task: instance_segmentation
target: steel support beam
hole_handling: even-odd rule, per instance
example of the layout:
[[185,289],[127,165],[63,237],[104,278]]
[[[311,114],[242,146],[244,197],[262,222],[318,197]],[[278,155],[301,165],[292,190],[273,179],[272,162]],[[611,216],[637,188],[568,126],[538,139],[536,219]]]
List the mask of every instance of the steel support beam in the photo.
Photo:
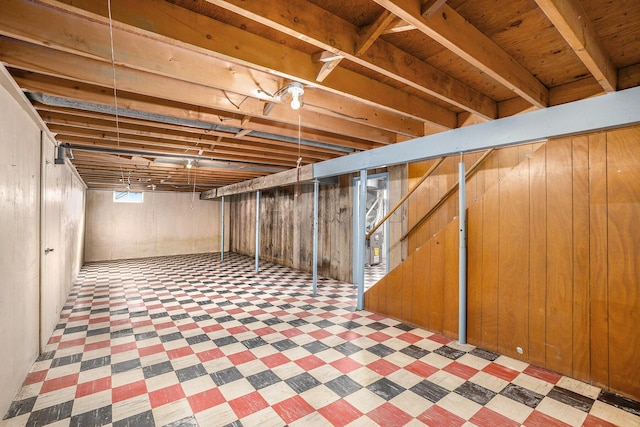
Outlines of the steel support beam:
[[319,213],[318,209],[319,205],[319,181],[314,179],[314,201],[313,210],[314,214],[313,221],[313,263],[312,267],[313,281],[313,296],[315,297],[317,294],[317,287],[318,271],[317,267],[318,257],[318,243],[319,221]]
[[313,178],[317,179],[356,172],[362,169],[370,169],[456,154],[462,152],[470,152],[537,141],[546,139],[633,125],[640,123],[640,86],[625,90],[587,99],[475,125],[452,130],[374,149],[313,164]]
[[366,217],[367,179],[367,170],[363,168],[360,172],[360,185],[358,194],[357,229],[354,233],[354,244],[356,256],[356,262],[353,274],[357,288],[357,293],[356,308],[361,311],[364,307],[364,285],[365,245],[365,241],[366,229],[365,231]]
[[260,241],[260,189],[256,193],[256,212],[255,235],[255,272],[258,273],[259,271],[259,263]]
[[459,328],[458,341],[462,344],[466,344],[467,330],[467,235],[466,212],[466,181],[465,166],[464,162],[460,162],[459,165],[459,253]]

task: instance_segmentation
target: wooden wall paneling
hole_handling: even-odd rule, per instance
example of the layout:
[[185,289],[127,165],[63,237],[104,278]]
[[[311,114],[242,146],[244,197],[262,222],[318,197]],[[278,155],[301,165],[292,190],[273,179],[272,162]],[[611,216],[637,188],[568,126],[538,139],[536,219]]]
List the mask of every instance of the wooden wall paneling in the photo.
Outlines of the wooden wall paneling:
[[400,319],[407,320],[412,319],[412,312],[414,303],[413,299],[416,286],[414,272],[415,263],[414,262],[416,258],[416,250],[400,265],[402,268],[402,286],[401,290],[402,294],[400,295],[401,299],[401,314],[397,317]]
[[[441,165],[440,168],[441,173],[438,176],[438,200],[440,199],[457,179],[457,156],[448,157]],[[457,200],[457,192],[455,192],[440,206],[434,214],[435,224],[434,222],[435,228],[432,232],[437,233],[444,229],[454,216],[451,214],[453,211],[452,206],[453,200]]]
[[[339,216],[340,190],[339,185],[332,185],[331,188],[330,205],[329,212],[323,212],[328,218],[326,225],[328,233],[330,237],[329,239],[331,243],[331,259],[329,275],[331,277],[339,277],[341,260],[336,254],[339,236],[340,232],[344,232],[339,225]],[[312,187],[310,187],[311,192],[312,194]]]
[[[483,196],[478,191],[478,178],[479,169],[466,181],[466,202],[468,208],[470,206]],[[465,164],[466,171],[472,165],[476,162],[481,155],[481,153],[466,153],[463,157]]]
[[429,289],[428,293],[429,303],[429,324],[428,329],[435,332],[442,333],[443,329],[444,291],[444,265],[445,261],[444,238],[444,230],[435,235],[430,241],[430,251],[431,255]]
[[546,146],[542,146],[532,154],[530,162],[530,193],[529,256],[530,260],[529,279],[529,362],[541,366],[545,366],[546,314],[546,296],[547,274],[546,260],[547,256],[547,214],[546,191],[547,186],[546,175]]
[[505,177],[520,161],[519,156],[519,146],[512,146],[510,147],[505,147],[500,149],[497,154],[499,165],[499,178],[501,179]]
[[[437,203],[440,197],[440,193],[446,191],[446,189],[441,189],[441,180],[440,176],[443,172],[446,161],[446,158],[429,180],[425,183],[428,187],[428,194],[429,198],[427,204],[429,209]],[[423,224],[423,227],[427,227],[426,241],[430,239],[440,231],[438,224],[438,218],[437,213],[434,213],[430,219]],[[426,209],[423,213],[422,214],[426,213]]]
[[402,312],[402,295],[401,293],[403,289],[403,266],[401,264],[387,275],[387,280],[386,285],[384,288],[384,305],[383,302],[383,294],[379,294],[379,306],[380,310],[384,309],[383,313],[395,318],[401,318]]
[[[409,228],[420,219],[418,212],[425,212],[422,207],[425,202],[425,194],[428,194],[427,187],[427,183],[425,182],[411,195],[406,203],[408,204],[408,222]],[[412,188],[423,174],[428,170],[430,161],[421,161],[409,164],[408,177],[408,188]],[[406,239],[408,240],[409,254],[416,248],[416,243],[420,230],[418,230]]]
[[373,312],[380,312],[379,303],[379,297],[380,289],[384,289],[386,286],[387,277],[385,276],[379,281],[365,292],[365,296],[364,305],[365,310]]
[[588,136],[573,137],[572,145],[573,171],[573,304],[573,368],[572,377],[588,382],[590,376],[589,371],[589,225],[589,141]]
[[[319,209],[324,213],[322,225],[323,231],[319,236],[319,245],[322,249],[319,254],[319,274],[326,276],[330,275],[330,268],[332,257],[332,244],[331,239],[332,221],[336,218],[330,213],[334,206],[332,206],[332,194],[334,191],[334,185],[329,186],[323,186],[319,194]],[[306,220],[303,221],[304,228],[309,230],[303,234],[310,237],[308,242],[312,245],[313,223],[313,200],[306,210]],[[312,261],[312,252],[310,258]]]
[[458,336],[459,279],[459,221],[456,219],[448,224],[443,231],[444,233],[444,269],[443,292],[443,335],[456,339]]
[[413,297],[413,303],[411,323],[426,328],[429,324],[428,318],[429,314],[429,301],[428,294],[430,273],[431,244],[424,244],[421,248],[414,252]]
[[337,244],[335,248],[334,255],[339,266],[340,275],[336,276],[341,280],[349,282],[353,282],[352,271],[352,248],[353,222],[353,201],[351,181],[351,176],[348,175],[339,177],[338,217],[338,221],[334,226],[339,229]]
[[467,212],[467,318],[467,339],[469,343],[478,346],[482,344],[481,340],[482,328],[482,263],[483,247],[482,243],[483,203],[481,199],[479,201],[470,205]]
[[571,375],[572,367],[572,330],[573,310],[572,303],[573,295],[572,288],[573,284],[572,215],[572,160],[571,137],[550,141],[547,145],[547,266],[546,357],[546,368],[567,375]]
[[589,136],[589,237],[589,275],[590,315],[591,319],[590,328],[590,359],[591,381],[602,387],[609,387],[609,325],[608,298],[607,211],[607,133],[597,133]]
[[294,268],[302,269],[301,254],[301,235],[300,225],[302,221],[302,214],[299,201],[296,197],[291,197],[291,193],[289,193],[288,201],[288,216],[291,222],[291,229],[290,233],[291,239],[288,246],[291,248],[284,247],[285,252],[290,251],[291,263]]
[[495,185],[485,193],[483,204],[483,228],[482,232],[483,242],[483,252],[482,303],[482,347],[492,351],[497,351],[498,347],[498,285],[499,275],[498,256],[499,252],[500,196],[499,186]]
[[610,131],[607,137],[608,231],[609,297],[609,375],[610,387],[614,390],[636,398],[640,397],[640,365],[638,357],[640,350],[640,257],[640,225],[638,221],[640,217],[640,126],[629,129]]
[[[500,222],[499,226],[498,299],[498,352],[516,358],[528,358],[528,331],[529,227],[529,161],[525,160],[501,180],[499,187],[500,191],[499,210]],[[520,356],[516,350],[517,346],[521,348],[524,354]],[[515,156],[519,152],[514,150]]]

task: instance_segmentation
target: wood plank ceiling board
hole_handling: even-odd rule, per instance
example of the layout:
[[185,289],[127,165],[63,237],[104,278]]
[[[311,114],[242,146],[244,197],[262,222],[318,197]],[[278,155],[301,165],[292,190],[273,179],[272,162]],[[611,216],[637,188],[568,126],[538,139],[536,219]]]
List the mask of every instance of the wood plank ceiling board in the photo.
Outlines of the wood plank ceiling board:
[[[590,33],[601,42],[600,50],[613,66],[615,76],[606,79],[619,90],[640,85],[640,3],[636,0],[514,0],[506,3],[491,0],[275,0],[266,3],[231,0],[112,0],[113,67],[107,3],[90,0],[0,0],[0,59],[51,130],[58,132],[58,142],[74,146],[72,160],[90,187],[162,188],[171,191],[194,191],[192,169],[186,169],[187,160],[198,161],[198,189],[212,189],[294,168],[299,154],[304,166],[464,126],[599,95],[605,92],[592,65],[583,63],[563,34],[572,15],[562,12],[565,22],[549,19],[538,3],[580,5],[591,24]],[[291,110],[287,84],[301,82],[305,91],[302,109]],[[337,60],[322,82],[315,81],[324,63],[317,58],[330,54]],[[141,181],[124,183],[123,170]],[[118,122],[115,116],[114,67],[116,80]],[[424,11],[431,5],[435,11],[425,18]]]

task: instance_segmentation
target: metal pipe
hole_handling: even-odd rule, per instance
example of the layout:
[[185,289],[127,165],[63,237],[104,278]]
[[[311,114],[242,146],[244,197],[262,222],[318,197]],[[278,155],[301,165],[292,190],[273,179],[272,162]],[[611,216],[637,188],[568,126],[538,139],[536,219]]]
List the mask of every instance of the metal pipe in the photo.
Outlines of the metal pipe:
[[317,267],[318,257],[318,241],[319,223],[318,219],[319,215],[318,209],[319,201],[319,181],[314,179],[314,208],[313,231],[313,264],[312,268],[313,276],[313,296],[317,296],[317,281],[318,271]]
[[467,330],[467,241],[466,206],[466,190],[465,167],[464,161],[459,163],[459,335],[458,343],[466,344]]
[[221,201],[221,261],[224,261],[224,250],[225,228],[225,219],[224,214],[225,208],[224,204],[225,202],[225,198],[226,197],[222,196]]
[[358,203],[357,222],[358,229],[354,233],[355,240],[354,244],[356,249],[356,269],[353,273],[357,278],[356,282],[357,288],[357,293],[356,308],[361,311],[364,307],[364,268],[365,260],[366,210],[367,186],[367,169],[360,170],[360,183]]
[[255,240],[256,238],[255,245],[255,272],[258,273],[259,271],[259,262],[260,240],[260,193],[259,189],[256,193],[256,231]]

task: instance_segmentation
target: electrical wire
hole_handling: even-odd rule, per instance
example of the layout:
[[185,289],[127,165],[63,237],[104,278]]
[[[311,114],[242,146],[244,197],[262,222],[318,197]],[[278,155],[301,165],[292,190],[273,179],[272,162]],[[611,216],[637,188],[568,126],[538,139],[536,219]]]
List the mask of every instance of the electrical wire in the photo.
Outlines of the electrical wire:
[[[111,8],[111,0],[107,0],[108,4],[109,32],[110,39],[111,61],[112,68],[113,86],[113,91],[115,111],[116,133],[117,147],[120,148],[120,139],[119,116],[117,90],[116,70],[115,65],[115,51],[114,47],[113,26],[113,22]],[[121,174],[123,183],[124,183],[124,172],[120,163],[119,165]],[[120,154],[117,159],[121,160]]]

